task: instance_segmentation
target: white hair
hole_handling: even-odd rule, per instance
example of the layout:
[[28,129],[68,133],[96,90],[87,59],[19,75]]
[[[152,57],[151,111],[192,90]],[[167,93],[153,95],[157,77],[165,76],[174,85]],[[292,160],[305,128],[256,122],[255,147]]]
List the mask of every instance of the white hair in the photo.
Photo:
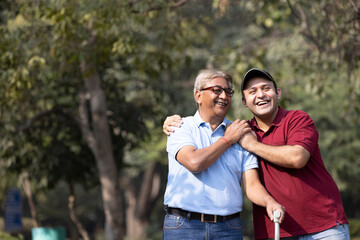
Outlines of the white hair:
[[229,88],[232,88],[232,76],[224,72],[217,70],[208,69],[206,70],[201,70],[197,76],[195,80],[194,87],[194,95],[198,89],[199,90],[200,90],[204,88],[208,82],[215,78],[219,77],[224,78],[227,82],[229,86]]

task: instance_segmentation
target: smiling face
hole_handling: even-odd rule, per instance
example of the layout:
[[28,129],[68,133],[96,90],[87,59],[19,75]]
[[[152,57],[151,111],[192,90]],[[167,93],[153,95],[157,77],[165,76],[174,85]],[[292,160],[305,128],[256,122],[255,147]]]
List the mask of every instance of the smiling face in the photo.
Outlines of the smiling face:
[[[224,119],[227,112],[231,105],[231,97],[226,95],[224,90],[220,95],[215,94],[212,90],[197,90],[195,93],[195,98],[198,105],[200,114],[203,120],[207,122],[220,121],[220,122]],[[220,77],[216,77],[207,82],[204,88],[215,86],[222,87],[220,88],[226,89],[230,88],[228,81],[224,78]]]
[[244,106],[249,108],[254,115],[259,125],[263,123],[270,127],[275,118],[278,110],[278,101],[280,100],[281,94],[280,89],[275,89],[274,83],[271,81],[261,77],[255,77],[247,82],[246,86],[245,86],[243,91],[244,95],[243,102]]

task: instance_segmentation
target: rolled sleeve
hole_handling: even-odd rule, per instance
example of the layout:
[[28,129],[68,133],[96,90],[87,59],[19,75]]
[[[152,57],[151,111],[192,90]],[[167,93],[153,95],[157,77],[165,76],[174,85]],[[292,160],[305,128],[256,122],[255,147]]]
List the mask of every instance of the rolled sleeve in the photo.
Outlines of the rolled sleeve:
[[190,131],[188,129],[187,130],[188,126],[187,124],[183,124],[180,128],[176,128],[175,132],[168,136],[167,142],[167,146],[166,150],[172,157],[176,159],[176,155],[180,149],[184,147],[185,146],[192,146],[197,147],[195,141],[192,136]]

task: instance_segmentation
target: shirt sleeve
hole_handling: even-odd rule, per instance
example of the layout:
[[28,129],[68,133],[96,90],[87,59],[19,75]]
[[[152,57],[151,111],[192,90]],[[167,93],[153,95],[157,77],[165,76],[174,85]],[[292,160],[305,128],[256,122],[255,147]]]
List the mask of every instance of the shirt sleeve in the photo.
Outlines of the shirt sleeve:
[[318,133],[315,126],[313,121],[308,114],[302,111],[295,111],[290,123],[289,124],[287,143],[289,145],[299,145],[304,147],[311,154],[312,154],[317,145],[318,141]]
[[250,169],[257,168],[258,168],[258,164],[257,157],[253,154],[245,150],[243,150],[242,153],[243,164],[242,168],[242,172],[244,172]]
[[192,133],[190,129],[189,119],[184,118],[183,121],[184,122],[180,128],[174,128],[175,132],[168,136],[167,141],[167,147],[166,149],[169,154],[175,159],[176,159],[176,155],[180,149],[184,147],[185,146],[193,146],[197,148],[197,146],[193,138]]

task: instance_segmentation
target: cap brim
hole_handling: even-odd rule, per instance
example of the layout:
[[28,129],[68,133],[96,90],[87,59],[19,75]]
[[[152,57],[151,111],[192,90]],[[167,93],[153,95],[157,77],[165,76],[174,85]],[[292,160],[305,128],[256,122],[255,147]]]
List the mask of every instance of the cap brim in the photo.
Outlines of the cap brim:
[[252,68],[244,75],[243,80],[241,86],[241,90],[244,90],[244,86],[245,87],[247,82],[252,79],[256,77],[262,77],[269,80],[273,82],[275,82],[275,81],[271,75],[267,72],[256,68]]

